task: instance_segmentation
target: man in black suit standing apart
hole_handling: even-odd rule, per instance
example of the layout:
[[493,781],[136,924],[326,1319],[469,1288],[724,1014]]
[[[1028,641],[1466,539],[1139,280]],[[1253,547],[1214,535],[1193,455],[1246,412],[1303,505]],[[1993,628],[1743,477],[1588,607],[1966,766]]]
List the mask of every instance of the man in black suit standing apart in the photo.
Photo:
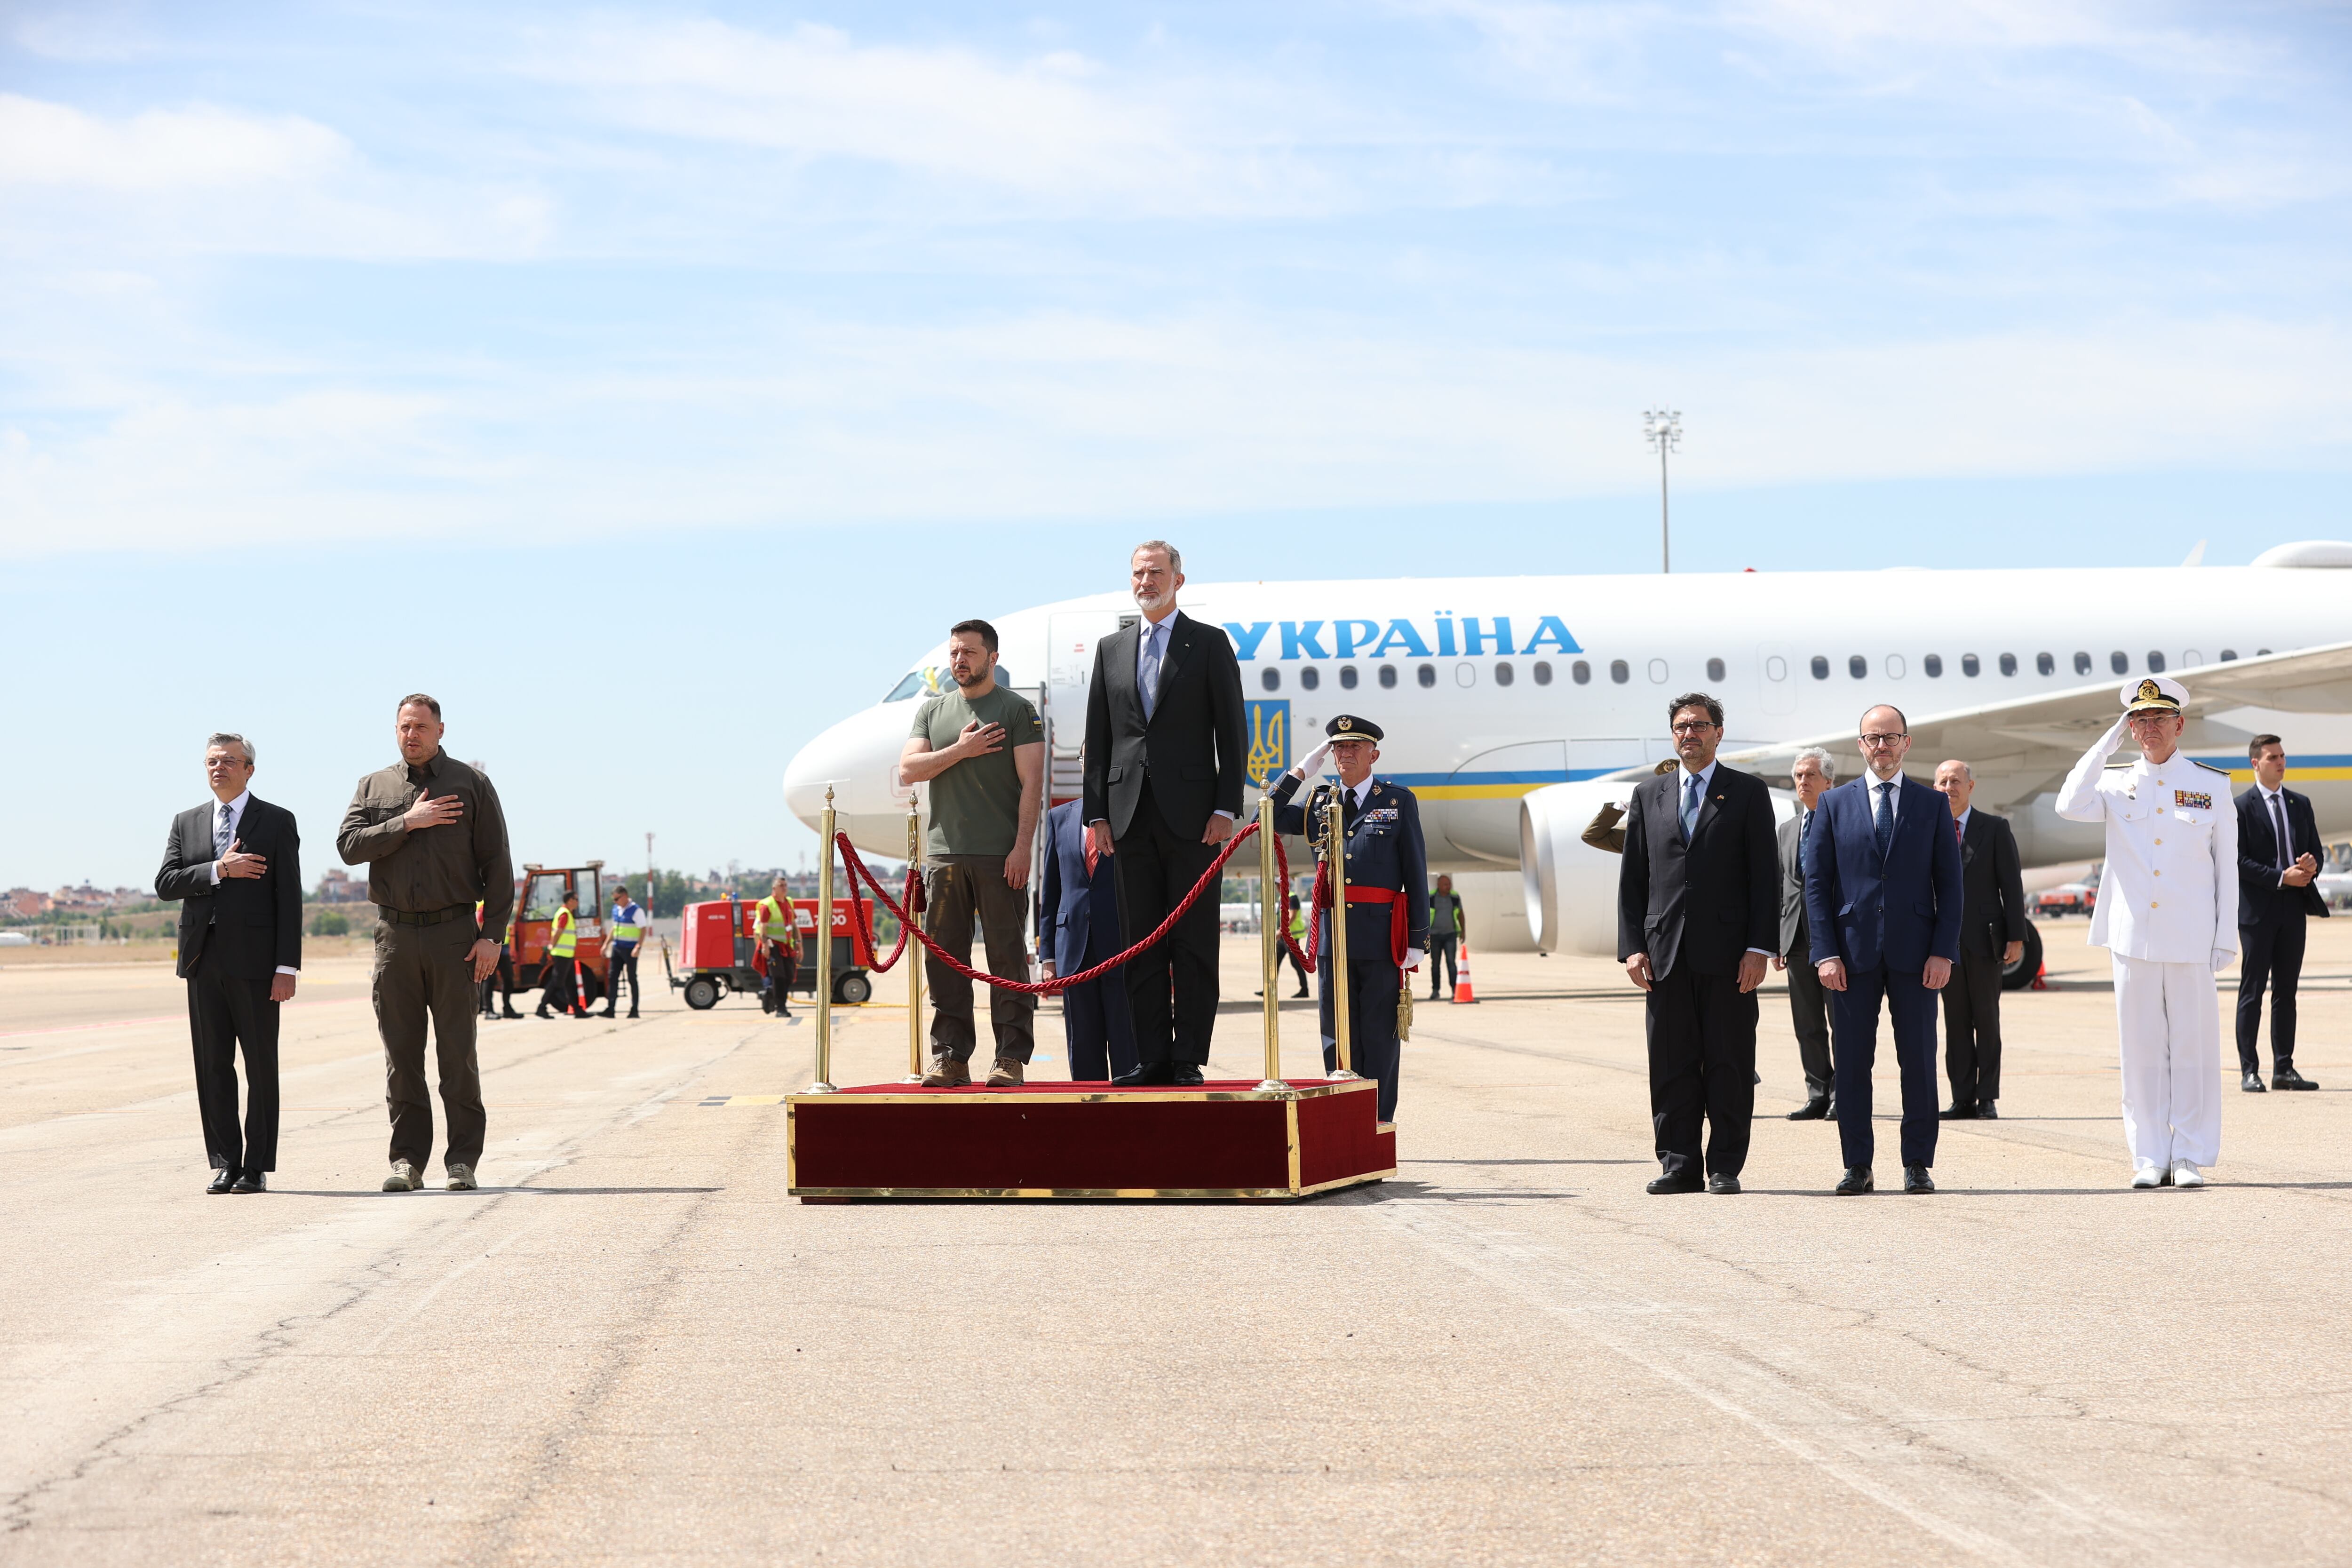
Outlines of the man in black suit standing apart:
[[[1753,1118],[1757,998],[1780,930],[1777,847],[1770,794],[1761,780],[1716,763],[1724,717],[1720,703],[1702,692],[1675,698],[1669,715],[1680,766],[1637,785],[1627,811],[1619,892],[1619,953],[1633,984],[1644,991],[1652,1106],[1661,1173],[1647,1191],[1738,1193]],[[1702,1159],[1700,1133],[1703,1116],[1712,1130]]]
[[2329,910],[2313,884],[2318,870],[2319,838],[2309,797],[2284,787],[2287,763],[2280,736],[2263,733],[2250,742],[2250,756],[2257,782],[2236,798],[2240,881],[2239,921],[2242,958],[2235,1021],[2243,1090],[2263,1092],[2257,1047],[2264,990],[2272,988],[2273,1086],[2281,1090],[2315,1089],[2293,1066],[2296,1022],[2296,994],[2306,941],[2306,916],[2328,917]]
[[[1179,613],[1175,598],[1184,581],[1179,552],[1162,541],[1150,541],[1130,553],[1130,586],[1143,618],[1098,643],[1088,695],[1082,811],[1096,854],[1114,856],[1121,928],[1133,941],[1153,932],[1201,878],[1234,829],[1242,806],[1247,749],[1239,664],[1226,633]],[[1208,1057],[1218,996],[1219,903],[1212,887],[1160,943],[1125,966],[1139,1065],[1115,1083],[1198,1085]]]
[[1825,748],[1809,747],[1800,751],[1791,764],[1791,782],[1801,807],[1798,815],[1780,823],[1778,829],[1781,909],[1779,954],[1772,967],[1787,971],[1792,1023],[1808,1090],[1807,1105],[1789,1114],[1789,1120],[1824,1120],[1834,1116],[1833,1058],[1828,1018],[1827,997],[1811,963],[1803,895],[1805,834],[1811,827],[1818,801],[1833,785],[1835,763]]
[[[255,751],[240,735],[223,732],[209,737],[204,764],[215,801],[176,815],[155,885],[158,899],[182,901],[176,973],[186,981],[199,1107],[211,1168],[210,1194],[262,1192],[276,1163],[279,1114],[278,1057],[279,1005],[295,994],[300,962],[302,899],[297,825],[292,814],[252,795],[247,785],[255,768]],[[247,1116],[240,1137],[235,1059],[242,1046],[247,1083]]]
[[1968,763],[1948,759],[1936,769],[1935,787],[1945,795],[1960,836],[1964,894],[1959,959],[1942,994],[1946,1033],[1946,1067],[1953,1100],[1938,1120],[1997,1119],[2001,1047],[2000,1012],[2005,968],[2023,957],[2028,922],[2018,848],[2009,820],[1972,807],[1975,779]]

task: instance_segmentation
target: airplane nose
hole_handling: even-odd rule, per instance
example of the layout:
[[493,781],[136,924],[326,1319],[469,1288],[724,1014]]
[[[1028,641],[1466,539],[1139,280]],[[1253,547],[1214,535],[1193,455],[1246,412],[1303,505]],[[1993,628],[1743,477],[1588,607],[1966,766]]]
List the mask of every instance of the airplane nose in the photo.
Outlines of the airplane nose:
[[832,787],[837,823],[863,850],[898,858],[906,855],[906,815],[911,796],[897,781],[897,764],[913,711],[910,704],[883,705],[861,711],[830,728],[806,744],[789,763],[782,784],[787,810],[814,831],[819,826],[827,787]]

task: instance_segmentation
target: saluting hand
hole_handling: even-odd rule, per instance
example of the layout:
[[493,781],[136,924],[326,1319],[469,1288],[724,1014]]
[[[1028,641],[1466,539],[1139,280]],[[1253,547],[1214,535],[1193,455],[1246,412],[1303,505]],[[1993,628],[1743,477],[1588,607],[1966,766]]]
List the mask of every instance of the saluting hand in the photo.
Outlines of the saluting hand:
[[402,818],[405,830],[412,832],[424,828],[457,822],[462,813],[463,807],[462,798],[452,795],[435,799],[421,792],[417,799]]
[[224,878],[253,879],[260,877],[267,873],[268,864],[265,857],[242,850],[242,840],[234,841],[228,853],[222,857],[218,863],[219,873]]

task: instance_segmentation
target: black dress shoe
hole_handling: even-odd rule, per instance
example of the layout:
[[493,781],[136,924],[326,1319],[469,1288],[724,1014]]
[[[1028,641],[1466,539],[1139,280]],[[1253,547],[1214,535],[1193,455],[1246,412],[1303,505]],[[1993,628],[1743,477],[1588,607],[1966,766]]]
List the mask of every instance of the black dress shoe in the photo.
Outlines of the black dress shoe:
[[2303,1077],[2291,1064],[2275,1064],[2271,1087],[2280,1090],[2315,1090],[2318,1087],[2315,1082]]
[[1660,1175],[1647,1184],[1646,1190],[1649,1194],[1658,1195],[1675,1194],[1697,1193],[1706,1190],[1706,1184],[1696,1172],[1685,1171]]
[[1173,1082],[1174,1064],[1164,1062],[1150,1062],[1142,1064],[1112,1079],[1113,1085],[1124,1087],[1166,1085]]
[[1176,1087],[1201,1087],[1204,1082],[1204,1075],[1202,1068],[1199,1064],[1179,1063],[1172,1065],[1169,1082]]
[[1707,1177],[1706,1188],[1708,1193],[1716,1194],[1737,1194],[1742,1190],[1738,1178],[1728,1173],[1717,1173]]
[[229,1190],[236,1194],[266,1193],[266,1173],[257,1170],[242,1173]]
[[1907,1194],[1931,1194],[1936,1190],[1927,1167],[1923,1165],[1906,1165],[1905,1170],[1905,1183],[1904,1191]]
[[1995,1102],[1990,1100],[1979,1101],[1976,1110],[1976,1118],[1981,1120],[1995,1120],[1999,1119]]
[[1825,1118],[1832,1120],[1835,1120],[1838,1114],[1837,1100],[1833,1092],[1827,1100],[1825,1109]]
[[1837,1195],[1849,1195],[1872,1193],[1875,1190],[1871,1168],[1866,1166],[1846,1168],[1843,1177],[1834,1189]]
[[520,1019],[525,1016],[519,1010],[508,1005],[499,1016],[505,1019]]
[[1830,1102],[1826,1098],[1810,1100],[1804,1107],[1787,1114],[1787,1119],[1794,1121],[1824,1120],[1830,1115]]
[[2252,1093],[2265,1092],[2265,1087],[2258,1071],[2250,1069],[2243,1072],[2242,1078],[2242,1091]]
[[1308,989],[1303,986],[1298,991],[1295,993],[1292,999],[1308,999],[1310,995]]
[[1977,1107],[1973,1104],[1963,1106],[1956,1102],[1937,1113],[1938,1121],[1977,1119]]
[[615,1012],[609,1007],[600,1014],[593,1015],[605,1018],[612,1018],[615,1016]]
[[230,1193],[239,1175],[237,1171],[226,1168],[215,1169],[205,1191],[209,1194],[217,1195]]

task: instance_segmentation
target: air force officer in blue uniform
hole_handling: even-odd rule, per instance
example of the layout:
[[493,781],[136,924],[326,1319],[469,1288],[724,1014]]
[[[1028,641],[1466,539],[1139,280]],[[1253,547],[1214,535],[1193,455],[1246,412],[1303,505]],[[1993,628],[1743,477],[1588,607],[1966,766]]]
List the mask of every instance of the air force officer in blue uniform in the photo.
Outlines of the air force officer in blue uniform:
[[[1047,845],[1041,891],[1042,942],[1048,978],[1076,974],[1115,955],[1123,949],[1114,866],[1109,856],[1097,856],[1092,866],[1078,800],[1053,807],[1046,818]],[[1123,973],[1115,971],[1062,993],[1070,1078],[1074,1080],[1103,1080],[1135,1068],[1138,1063]]]
[[[1419,968],[1429,934],[1429,891],[1425,845],[1416,798],[1409,789],[1370,774],[1384,731],[1369,720],[1343,713],[1327,724],[1328,741],[1281,778],[1273,792],[1276,831],[1291,836],[1318,830],[1331,784],[1319,785],[1304,804],[1293,804],[1300,786],[1330,757],[1339,771],[1346,859],[1351,1068],[1379,1084],[1379,1121],[1391,1123],[1395,1118],[1401,1059],[1396,1011],[1404,972]],[[1338,1069],[1332,984],[1332,946],[1328,912],[1317,910],[1321,1027],[1327,1072]]]
[[1804,894],[1814,963],[1832,1000],[1834,1089],[1845,1169],[1838,1194],[1873,1192],[1872,1071],[1882,997],[1891,1016],[1901,1078],[1901,1151],[1906,1193],[1929,1193],[1937,1132],[1937,994],[1948,982],[1958,953],[1964,907],[1963,868],[1958,837],[1943,795],[1903,774],[1901,763],[1912,742],[1901,710],[1881,704],[1862,716],[1860,741],[1866,766],[1861,776],[1823,795],[1809,841]]

